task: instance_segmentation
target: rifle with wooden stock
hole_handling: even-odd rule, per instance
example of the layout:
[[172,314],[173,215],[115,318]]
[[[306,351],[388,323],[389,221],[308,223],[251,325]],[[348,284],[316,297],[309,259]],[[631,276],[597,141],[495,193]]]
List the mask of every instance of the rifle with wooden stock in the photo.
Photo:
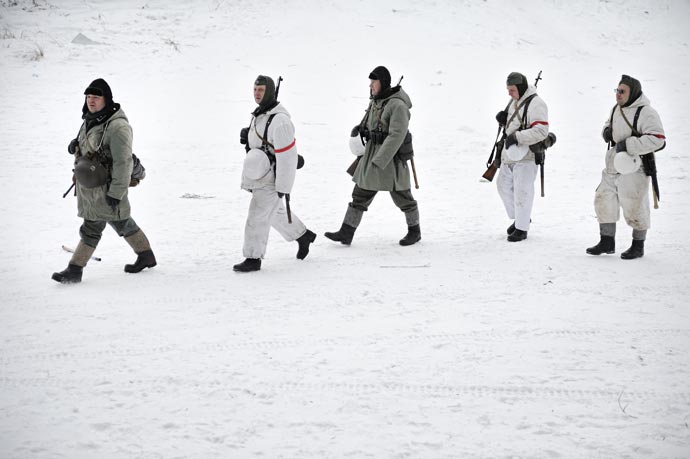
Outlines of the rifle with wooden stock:
[[[502,151],[504,147],[505,137],[506,139],[505,127],[510,123],[520,107],[518,107],[514,112],[513,117],[504,124],[499,124],[497,135],[489,158],[487,162],[487,169],[481,178],[491,182],[500,167]],[[541,180],[542,198],[544,195],[543,191],[544,185],[543,155],[543,153],[541,162],[536,163],[540,165],[541,173]],[[538,86],[538,82],[542,79],[541,77],[542,71],[540,70],[534,84],[535,88]],[[509,102],[504,111],[507,112],[511,102]],[[503,135],[501,136],[501,130],[503,130]]]
[[493,180],[500,166],[501,160],[502,151],[504,146],[504,141],[506,136],[504,131],[501,138],[501,130],[503,129],[503,125],[499,125],[497,134],[496,139],[489,158],[487,162],[487,169],[481,177],[490,182]]

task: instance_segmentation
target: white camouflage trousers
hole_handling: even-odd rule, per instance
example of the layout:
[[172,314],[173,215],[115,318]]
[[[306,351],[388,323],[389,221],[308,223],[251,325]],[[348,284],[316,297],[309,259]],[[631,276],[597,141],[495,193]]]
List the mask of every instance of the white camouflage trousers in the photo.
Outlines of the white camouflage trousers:
[[263,258],[266,252],[267,244],[271,227],[277,230],[286,241],[294,241],[306,232],[306,227],[300,219],[292,212],[292,224],[288,223],[287,214],[283,201],[274,189],[254,189],[253,191],[245,227],[243,253],[244,258]]
[[533,161],[524,161],[516,163],[502,164],[499,171],[497,182],[497,187],[499,195],[502,200],[509,218],[515,220],[515,228],[524,231],[528,231],[530,226],[531,214],[534,198],[534,182],[536,178],[538,170],[538,165]]
[[602,173],[602,179],[595,193],[594,206],[599,224],[614,223],[620,219],[620,209],[622,208],[626,223],[635,230],[646,230],[650,228],[649,179],[641,169],[636,172],[624,175],[607,173],[605,169]]

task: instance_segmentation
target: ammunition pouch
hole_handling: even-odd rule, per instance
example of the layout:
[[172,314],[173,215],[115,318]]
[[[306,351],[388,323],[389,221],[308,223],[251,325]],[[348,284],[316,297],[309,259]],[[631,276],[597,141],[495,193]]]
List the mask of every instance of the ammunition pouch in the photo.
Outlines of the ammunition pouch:
[[383,131],[380,127],[372,131],[368,131],[369,135],[369,139],[376,145],[379,145],[383,143],[388,135],[388,133]]
[[[413,158],[414,154],[412,142],[412,135],[408,130],[402,143],[395,155],[393,158],[404,162],[411,160]],[[379,127],[372,131],[365,127],[357,131],[363,138],[374,143],[376,145],[383,144],[389,133],[384,131]],[[353,133],[355,132],[353,128]]]
[[656,176],[657,172],[655,157],[654,152],[646,154],[639,156],[642,162],[642,166],[646,176]]
[[412,135],[408,130],[403,141],[394,158],[403,162],[406,162],[414,158],[414,154],[412,142]]

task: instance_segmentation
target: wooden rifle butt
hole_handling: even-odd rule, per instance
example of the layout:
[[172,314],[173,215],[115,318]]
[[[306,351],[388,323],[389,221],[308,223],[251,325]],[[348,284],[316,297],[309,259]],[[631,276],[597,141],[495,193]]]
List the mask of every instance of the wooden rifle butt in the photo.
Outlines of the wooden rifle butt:
[[492,182],[497,172],[498,168],[495,164],[496,163],[492,163],[487,169],[481,177],[488,181]]
[[350,176],[354,176],[355,171],[359,162],[361,158],[361,156],[358,156],[353,162],[346,170],[346,171]]

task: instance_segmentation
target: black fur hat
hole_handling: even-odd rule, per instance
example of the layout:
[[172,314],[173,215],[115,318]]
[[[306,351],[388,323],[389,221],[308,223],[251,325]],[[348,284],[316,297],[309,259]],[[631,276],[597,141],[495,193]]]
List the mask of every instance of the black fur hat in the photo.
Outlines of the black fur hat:
[[84,95],[93,95],[100,96],[104,97],[107,105],[113,104],[113,98],[111,89],[107,82],[103,78],[98,78],[89,84],[89,86],[84,90]]

